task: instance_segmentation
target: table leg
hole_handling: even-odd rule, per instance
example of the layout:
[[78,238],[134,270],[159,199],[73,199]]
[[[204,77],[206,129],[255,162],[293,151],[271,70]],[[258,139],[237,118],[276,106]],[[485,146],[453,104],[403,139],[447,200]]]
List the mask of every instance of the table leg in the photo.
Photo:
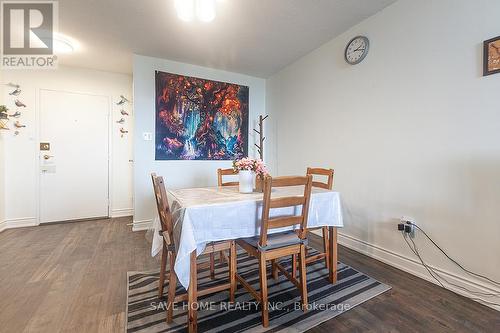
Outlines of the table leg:
[[337,281],[337,263],[338,259],[337,244],[337,228],[335,227],[329,227],[329,249],[329,259],[330,263],[329,272],[329,279],[332,284],[335,284]]
[[197,272],[196,249],[191,253],[190,262],[190,283],[188,289],[188,329],[189,333],[193,333],[197,332]]

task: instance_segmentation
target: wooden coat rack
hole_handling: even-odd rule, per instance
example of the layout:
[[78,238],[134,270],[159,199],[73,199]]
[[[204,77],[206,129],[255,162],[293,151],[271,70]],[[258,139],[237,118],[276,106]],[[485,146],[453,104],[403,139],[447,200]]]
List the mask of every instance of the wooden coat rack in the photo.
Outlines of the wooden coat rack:
[[266,139],[264,136],[264,128],[263,126],[264,120],[268,118],[268,115],[264,116],[263,115],[259,115],[259,130],[253,129],[255,132],[259,134],[259,144],[255,144],[258,150],[259,156],[261,160],[264,160],[264,140]]

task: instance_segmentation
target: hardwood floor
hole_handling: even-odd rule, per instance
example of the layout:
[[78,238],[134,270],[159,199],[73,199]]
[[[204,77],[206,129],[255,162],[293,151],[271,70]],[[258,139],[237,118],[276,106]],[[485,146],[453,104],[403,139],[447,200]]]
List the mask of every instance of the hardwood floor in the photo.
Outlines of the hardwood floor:
[[[130,218],[115,219],[50,225],[39,227],[6,230],[0,234],[0,332],[123,332],[125,323],[126,281],[126,271],[157,269],[160,263],[150,256],[150,245],[145,239],[145,232],[131,232]],[[343,247],[339,247],[339,260],[393,287],[393,289],[309,331],[311,332],[498,332],[500,327],[500,313],[370,258]],[[312,243],[319,246],[319,241],[312,236]]]

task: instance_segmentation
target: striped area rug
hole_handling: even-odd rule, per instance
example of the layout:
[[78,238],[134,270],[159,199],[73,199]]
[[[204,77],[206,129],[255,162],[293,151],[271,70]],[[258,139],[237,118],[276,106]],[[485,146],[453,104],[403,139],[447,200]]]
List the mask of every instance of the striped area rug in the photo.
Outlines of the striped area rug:
[[[328,282],[328,273],[322,261],[307,266],[307,274],[309,305],[308,311],[304,312],[300,309],[300,294],[297,288],[281,274],[277,281],[269,277],[268,281],[270,310],[270,327],[262,328],[260,310],[254,299],[239,284],[236,296],[236,303],[228,304],[228,291],[199,298],[198,332],[303,332],[348,310],[390,289],[390,287],[342,263],[338,263],[338,282],[333,285]],[[127,332],[186,332],[187,312],[187,303],[178,303],[174,308],[174,323],[166,324],[166,301],[157,297],[159,273],[155,272],[128,272],[127,322]],[[259,291],[258,261],[241,253],[238,258],[238,272]],[[227,265],[217,264],[216,269],[216,280],[210,279],[208,270],[199,271],[199,290],[227,280]],[[286,267],[290,265],[290,259],[284,259],[280,262]],[[177,293],[186,292],[179,285]],[[309,255],[317,252],[311,249]]]

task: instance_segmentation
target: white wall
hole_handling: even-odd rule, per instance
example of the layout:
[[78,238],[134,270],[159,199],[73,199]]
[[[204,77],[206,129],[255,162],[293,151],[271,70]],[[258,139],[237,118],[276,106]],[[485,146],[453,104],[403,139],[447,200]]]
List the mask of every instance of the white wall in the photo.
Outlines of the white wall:
[[[249,134],[249,155],[257,156],[253,147],[255,138],[252,132],[259,114],[266,114],[265,101],[265,80],[240,74],[161,59],[134,55],[133,81],[134,91],[135,126],[134,149],[135,153],[134,186],[134,230],[146,228],[156,214],[156,209],[152,189],[150,174],[154,172],[165,177],[167,186],[173,188],[212,186],[217,184],[216,168],[228,168],[232,166],[232,161],[155,161],[155,74],[156,70],[173,73],[198,77],[249,86]],[[153,133],[153,141],[144,141],[142,136],[144,132]],[[265,159],[270,161],[269,155],[273,152],[272,148],[267,150]]]
[[[396,228],[397,220],[404,215],[410,216],[456,259],[472,270],[500,281],[500,98],[500,74],[482,78],[482,41],[500,35],[500,2],[496,0],[471,1],[467,0],[400,0],[289,66],[267,81],[267,110],[278,122],[277,139],[278,171],[279,175],[303,173],[307,166],[333,167],[336,171],[335,187],[342,195],[345,214],[345,227],[339,242],[421,276],[428,276],[416,262]],[[428,262],[444,272],[447,279],[476,290],[500,290],[491,284],[466,275],[448,262],[426,242],[422,234],[417,234],[416,241]],[[347,41],[358,34],[365,35],[371,40],[370,52],[364,62],[356,66],[347,65],[342,57]],[[500,297],[489,299],[500,304]]]
[[[4,151],[3,142],[4,141],[0,141],[0,230],[1,232],[4,228],[5,222],[4,224],[5,216],[5,200],[4,187],[5,183],[4,164]],[[3,104],[3,99],[0,99],[0,105]],[[2,92],[1,88],[0,90],[0,94]],[[0,139],[1,140],[1,136]]]
[[[0,129],[0,231],[4,230],[5,226],[4,220],[5,218],[5,195],[4,190],[5,186],[4,161],[5,163],[4,149],[4,145],[2,135]],[[0,105],[5,105],[4,92],[4,87],[3,84],[0,88]],[[0,82],[2,79],[3,74],[0,70]]]
[[[13,89],[5,87],[6,83],[13,82],[21,85],[22,93],[18,98],[24,102],[27,106],[19,120],[28,127],[21,130],[20,136],[13,136],[13,130],[0,132],[0,144],[4,150],[4,180],[2,184],[5,188],[5,222],[8,227],[32,225],[38,224],[38,207],[37,203],[38,191],[38,122],[39,105],[37,97],[41,89],[49,89],[102,95],[110,97],[113,102],[118,102],[120,93],[132,97],[132,79],[130,75],[118,74],[86,69],[62,67],[58,69],[41,71],[21,70],[2,71],[1,83],[4,89],[2,96],[8,107],[14,111],[13,98],[7,94]],[[130,128],[130,134],[122,139],[118,133],[121,125],[114,123],[122,117],[117,106],[113,104],[112,109],[111,176],[111,212],[113,216],[132,215],[132,161],[132,133],[133,118],[129,118],[126,127]],[[128,105],[128,109],[132,112],[132,105]],[[89,128],[89,136],[93,130]],[[77,169],[74,176],[78,175]]]

